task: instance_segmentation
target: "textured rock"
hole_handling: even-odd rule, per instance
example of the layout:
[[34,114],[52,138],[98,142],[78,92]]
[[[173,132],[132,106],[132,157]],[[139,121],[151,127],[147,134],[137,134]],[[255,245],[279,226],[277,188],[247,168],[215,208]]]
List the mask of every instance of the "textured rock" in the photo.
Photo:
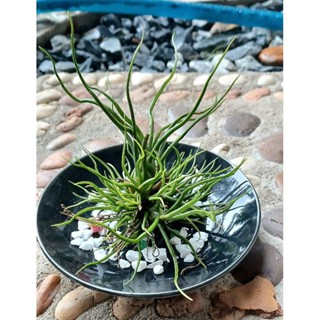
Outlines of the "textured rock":
[[259,86],[263,86],[274,85],[277,81],[277,80],[273,75],[265,74],[267,75],[263,75],[259,77],[257,83]]
[[240,170],[247,172],[252,170],[257,167],[257,162],[255,158],[250,156],[245,157],[239,156],[241,157],[237,157],[230,160],[233,164],[237,166],[238,165],[242,162],[244,158],[246,159],[244,163],[241,165]]
[[167,104],[181,100],[185,98],[190,95],[189,91],[185,90],[176,90],[174,91],[166,92],[161,95],[159,99],[162,102]]
[[106,76],[101,78],[98,82],[98,86],[103,87],[107,87],[109,82],[110,85],[111,84],[118,84],[125,83],[126,79],[124,75],[122,74],[112,74],[112,73]]
[[219,301],[225,304],[230,308],[235,307],[244,310],[253,310],[262,311],[266,313],[271,313],[282,310],[275,298],[275,293],[274,288],[272,284],[269,280],[262,277],[257,277],[249,283],[245,285],[230,289],[223,292],[219,293]]
[[272,47],[269,47],[262,50],[258,56],[258,58],[263,64],[275,66],[282,66],[283,64],[283,46],[276,46]]
[[59,291],[60,287],[60,276],[57,274],[50,274],[41,282],[37,288],[36,297],[36,308],[37,306],[36,315],[38,316],[44,313],[46,310],[51,304],[57,292]]
[[57,110],[57,106],[53,105],[45,104],[39,104],[38,106],[37,104],[36,116],[37,120],[44,119],[50,116]]
[[[134,103],[141,102],[147,99],[149,99],[151,102],[152,97],[154,96],[156,92],[154,88],[147,85],[143,85],[143,86],[137,88],[130,91],[130,97],[132,102]],[[127,98],[126,95],[123,99],[123,102],[127,102]]]
[[283,193],[283,172],[280,172],[276,174],[275,179],[276,186],[278,187],[281,193]]
[[[203,99],[203,101],[209,100],[210,99],[216,96],[217,95],[216,92],[210,89],[207,89],[202,99]],[[198,91],[196,94],[197,99],[198,99],[202,92],[203,91]]]
[[60,132],[68,132],[73,130],[79,126],[83,123],[83,119],[82,117],[74,116],[72,117],[71,117],[57,125],[56,130]]
[[82,117],[89,112],[93,110],[93,105],[86,103],[82,104],[81,104],[77,107],[75,107],[66,112],[65,114],[67,118],[76,117]]
[[246,101],[257,101],[261,99],[263,97],[270,95],[271,93],[270,89],[267,87],[260,87],[262,88],[257,88],[250,91],[243,95],[243,99]]
[[37,121],[36,125],[37,137],[44,135],[46,133],[50,126],[50,124],[46,122],[42,121]]
[[45,104],[54,101],[58,100],[62,95],[60,92],[54,89],[47,89],[38,93],[37,92],[36,100],[37,104]]
[[117,141],[111,138],[102,138],[98,139],[95,139],[88,142],[85,146],[85,147],[88,151],[93,152],[109,147],[113,145],[119,144]]
[[58,320],[74,320],[85,311],[97,304],[98,304],[110,298],[110,295],[103,293],[91,290],[82,286],[80,286],[66,294],[59,302],[55,310],[55,318]]
[[241,283],[246,283],[252,280],[257,276],[262,276],[270,280],[275,287],[282,280],[283,276],[283,258],[280,252],[273,246],[269,244],[256,241],[253,247],[248,254],[240,263],[236,268],[231,271],[231,275],[238,281]]
[[199,76],[194,79],[193,84],[195,86],[203,86],[206,82],[208,80],[209,74],[203,74]]
[[[59,100],[59,104],[62,105],[66,105],[74,107],[75,106],[79,105],[79,102],[76,101],[71,98],[67,95],[65,93]],[[90,94],[83,88],[80,88],[76,89],[71,92],[73,96],[74,96],[79,99],[86,99],[91,98]]]
[[235,89],[231,89],[226,96],[226,99],[229,100],[233,100],[239,97],[242,93],[240,89],[236,88]]
[[[84,81],[90,86],[92,86],[96,84],[97,82],[97,75],[94,73],[89,73],[87,74],[82,74]],[[79,76],[78,75],[73,78],[72,83],[75,85],[82,85],[82,83]]]
[[240,28],[240,26],[236,24],[228,24],[219,22],[215,22],[211,28],[210,31],[212,34],[216,34],[218,33],[230,31],[235,29]]
[[283,101],[283,91],[277,91],[279,92],[275,92],[273,95],[277,100],[282,101]]
[[131,77],[131,81],[132,85],[136,86],[140,85],[147,84],[153,81],[154,77],[154,75],[150,73],[140,73],[134,72]]
[[274,134],[266,138],[262,141],[258,147],[259,154],[265,159],[271,161],[279,163],[283,163],[283,134],[281,131],[280,133]]
[[224,130],[225,128],[226,133],[232,136],[243,137],[248,136],[260,125],[261,121],[258,117],[252,114],[243,112],[237,112],[227,118],[224,125]]
[[[54,87],[60,85],[60,84],[56,75],[53,75],[51,76],[43,82],[43,88],[49,88]],[[72,77],[72,74],[64,72],[63,72],[58,73],[58,74],[61,80],[62,80],[64,84],[70,81]]]
[[220,77],[219,80],[218,80],[221,85],[226,86],[230,86],[237,77],[239,76],[240,77],[236,80],[235,84],[239,85],[245,83],[246,79],[246,77],[242,75],[240,75],[236,73],[231,73],[233,74],[227,74]]
[[191,301],[182,296],[157,300],[156,309],[157,313],[162,317],[173,318],[184,316],[190,314],[195,314],[200,312],[206,309],[209,305],[209,301],[200,294],[199,290],[188,294],[192,300]]
[[42,170],[49,170],[61,168],[67,165],[68,163],[72,158],[72,154],[70,151],[66,150],[58,150],[53,153],[46,158],[42,163],[41,161],[40,168]]
[[60,169],[56,169],[52,170],[43,170],[38,172],[36,178],[36,187],[39,188],[45,188],[50,182],[60,171]]
[[46,149],[51,150],[56,150],[61,148],[71,143],[76,140],[76,136],[70,133],[67,133],[63,134],[54,139],[47,144]]
[[[187,78],[185,75],[176,73],[173,77],[169,83],[170,86],[177,86],[181,85],[185,82]],[[155,81],[154,84],[155,89],[160,89],[160,88],[163,84],[168,78],[168,76],[165,76]]]
[[129,319],[145,306],[152,304],[154,300],[152,299],[135,299],[124,297],[119,297],[113,305],[113,314],[117,319],[121,320],[125,320]]
[[272,235],[279,238],[283,239],[283,208],[281,207],[276,207],[264,213],[264,216],[262,220],[262,225],[265,230]]

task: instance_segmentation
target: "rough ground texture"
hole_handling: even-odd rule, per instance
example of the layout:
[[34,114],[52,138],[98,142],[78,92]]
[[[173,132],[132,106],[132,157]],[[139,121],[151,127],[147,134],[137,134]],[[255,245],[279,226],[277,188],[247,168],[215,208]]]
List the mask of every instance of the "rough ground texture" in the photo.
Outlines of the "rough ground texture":
[[[282,263],[276,263],[276,259],[282,258],[282,218],[282,212],[278,212],[276,221],[272,215],[276,208],[282,207],[283,198],[279,175],[283,175],[282,116],[282,72],[274,73],[241,73],[239,80],[223,105],[188,137],[183,142],[196,145],[219,153],[227,159],[236,162],[243,157],[248,157],[248,161],[242,170],[252,182],[258,194],[264,221],[273,220],[268,224],[264,223],[259,230],[259,241],[275,248],[268,252],[268,264],[264,266],[265,246],[256,246],[254,250],[262,250],[256,255],[262,257],[259,266],[252,269],[253,274],[245,276],[251,280],[260,273],[271,281],[276,277],[275,299],[283,307],[281,271]],[[80,108],[66,99],[65,95],[50,74],[37,78],[37,188],[37,197],[43,189],[65,164],[61,159],[61,154],[70,157],[83,155],[82,147],[93,150],[122,142],[122,136],[99,109],[84,106]],[[180,91],[173,95],[176,99],[171,102],[169,94],[159,101],[155,112],[157,125],[162,126],[180,113],[182,109],[188,109],[196,100],[201,86],[195,84],[203,82],[203,74],[188,73],[178,76],[165,92]],[[243,285],[228,274],[215,283],[203,288],[196,295],[200,304],[184,307],[189,313],[180,312],[184,320],[194,319],[201,320],[217,319],[212,311],[214,298],[220,292]],[[55,312],[59,302],[78,285],[56,270],[44,256],[37,245],[37,284],[51,274],[59,274],[61,278],[59,291],[54,295],[51,305],[36,319],[43,320],[55,320]],[[155,88],[166,74],[137,74],[132,89],[138,122],[144,124],[145,111],[149,104]],[[83,320],[96,319],[116,319],[114,312],[121,302],[121,300],[114,306],[117,297],[111,297],[87,308],[77,319]],[[137,311],[130,319],[170,319],[159,316],[166,314],[164,309],[159,311],[160,306],[170,306],[170,303],[161,303],[156,300],[149,303],[134,304]],[[223,76],[219,75],[214,77],[209,86],[203,105],[210,103],[216,94],[221,95],[233,74]],[[125,74],[110,74],[110,83],[111,91],[120,103],[127,107],[123,94]],[[78,90],[79,95],[85,95],[74,74],[64,75],[67,87],[72,91]],[[106,89],[105,73],[86,74],[91,83]],[[230,312],[237,315],[237,319],[252,320],[263,319],[259,316],[235,311]],[[260,78],[265,75],[270,75],[273,81],[267,81]],[[120,317],[125,319],[126,315]]]

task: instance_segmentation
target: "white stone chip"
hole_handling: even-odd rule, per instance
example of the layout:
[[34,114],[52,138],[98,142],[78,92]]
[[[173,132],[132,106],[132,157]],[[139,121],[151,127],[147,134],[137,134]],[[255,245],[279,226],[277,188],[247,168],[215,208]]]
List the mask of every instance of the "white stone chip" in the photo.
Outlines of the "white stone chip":
[[176,245],[181,244],[181,239],[176,236],[175,236],[170,239],[170,243],[173,245]]
[[195,250],[197,252],[198,252],[202,249],[204,245],[204,241],[200,239],[192,238],[189,240],[191,244]]
[[91,229],[86,229],[82,231],[82,236],[80,236],[84,239],[82,240],[87,240],[92,236],[93,232]]
[[192,238],[196,238],[194,239],[198,240],[200,239],[205,242],[208,240],[208,233],[201,231],[199,232],[195,232],[192,237]]
[[83,230],[88,229],[90,228],[90,224],[84,221],[79,220],[78,223],[78,230]]
[[163,266],[159,265],[155,265],[157,266],[154,266],[153,270],[154,274],[159,275],[163,273],[164,271],[164,270]]
[[181,258],[184,259],[191,251],[191,247],[190,249],[189,245],[185,244],[180,244],[182,245],[176,245],[175,247],[176,249],[179,253]]
[[194,257],[190,252],[184,259],[183,261],[187,263],[193,262],[194,261]]
[[128,250],[125,255],[126,259],[131,262],[136,261],[139,259],[139,255],[138,251],[130,250]]
[[71,240],[70,244],[73,245],[79,246],[85,241],[81,238],[76,238],[72,240]]
[[151,247],[147,247],[142,250],[141,251],[142,254],[145,260],[146,261],[150,263],[154,262],[156,259],[155,255],[157,255],[156,249],[155,249]]
[[[131,264],[132,268],[135,270],[137,269],[137,273],[138,272],[140,272],[147,268],[147,263],[146,261],[142,261],[141,259],[140,264],[139,261],[132,261]],[[139,265],[138,268],[137,268],[138,262],[139,264]]]
[[167,261],[168,257],[167,259],[167,252],[166,248],[158,248],[155,254],[154,254],[156,258],[156,259],[160,260]]
[[[107,256],[106,250],[102,248],[98,249],[93,251],[94,257],[96,260],[100,260]],[[103,263],[107,262],[108,260],[107,258],[104,262],[103,260]]]
[[79,248],[86,251],[92,250],[94,246],[93,243],[93,241],[87,240],[88,241],[84,241],[80,244]]
[[120,259],[119,262],[119,264],[120,268],[125,269],[125,268],[129,268],[131,265],[129,261],[128,263],[128,261],[124,259]]
[[82,236],[83,231],[81,230],[77,231],[74,231],[71,233],[71,237],[75,239],[83,237]]
[[179,233],[181,236],[186,238],[188,234],[188,228],[184,227],[182,227]]
[[156,261],[147,265],[147,269],[152,269],[155,267],[153,266],[160,265],[162,266],[164,261],[162,260],[156,260]]
[[[117,261],[118,259],[117,253],[115,253],[108,258],[112,261]],[[108,255],[111,251],[110,249],[108,252]]]
[[96,248],[97,248],[101,245],[104,240],[104,237],[100,237],[96,238],[93,238],[94,246]]

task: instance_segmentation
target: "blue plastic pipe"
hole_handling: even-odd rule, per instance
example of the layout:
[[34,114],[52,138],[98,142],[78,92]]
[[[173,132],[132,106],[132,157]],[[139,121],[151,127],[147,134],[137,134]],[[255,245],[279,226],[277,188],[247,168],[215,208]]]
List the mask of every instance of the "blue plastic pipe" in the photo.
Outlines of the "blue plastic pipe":
[[197,19],[213,22],[217,22],[232,23],[249,27],[259,27],[274,30],[278,30],[283,31],[283,13],[269,10],[258,10],[242,7],[221,5],[197,2],[189,2],[166,0],[75,0],[37,0],[37,13],[43,13],[55,11],[76,11],[102,13],[114,13],[136,15],[150,15],[184,19],[186,20]]

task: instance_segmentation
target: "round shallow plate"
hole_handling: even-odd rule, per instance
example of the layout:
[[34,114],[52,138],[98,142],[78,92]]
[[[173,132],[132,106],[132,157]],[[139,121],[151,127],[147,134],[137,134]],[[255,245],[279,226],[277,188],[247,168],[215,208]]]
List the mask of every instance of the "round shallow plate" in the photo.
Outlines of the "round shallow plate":
[[[169,263],[162,275],[154,275],[152,270],[145,270],[137,274],[130,283],[124,285],[131,277],[133,269],[121,269],[111,262],[87,268],[75,275],[80,268],[85,264],[94,260],[92,252],[84,251],[75,246],[70,245],[71,232],[77,230],[77,222],[58,228],[51,225],[64,221],[66,217],[61,214],[61,203],[67,206],[78,201],[73,192],[80,192],[70,182],[90,179],[96,181],[94,177],[85,170],[69,165],[57,175],[45,189],[38,203],[37,218],[37,239],[40,246],[45,255],[54,266],[66,276],[86,287],[103,292],[121,296],[128,296],[138,298],[147,298],[166,297],[180,294],[173,284],[173,269]],[[205,230],[209,233],[208,241],[202,251],[203,260],[207,267],[206,269],[200,266],[189,270],[179,277],[179,286],[186,292],[206,285],[220,278],[235,268],[250,250],[256,239],[261,219],[260,207],[257,195],[252,185],[240,170],[233,176],[216,185],[212,190],[211,198],[215,200],[224,201],[245,191],[248,193],[239,199],[234,205],[230,211],[217,217],[217,221]],[[95,155],[119,168],[119,160],[121,156],[122,146],[118,145],[95,152]],[[229,167],[233,165],[219,156],[210,152],[206,152],[197,158],[199,165],[204,161],[212,161],[216,159],[216,166]],[[180,143],[179,148],[181,152],[197,151],[197,148]],[[186,266],[182,261],[179,266],[181,271]],[[87,156],[81,159],[86,163],[90,164]]]

